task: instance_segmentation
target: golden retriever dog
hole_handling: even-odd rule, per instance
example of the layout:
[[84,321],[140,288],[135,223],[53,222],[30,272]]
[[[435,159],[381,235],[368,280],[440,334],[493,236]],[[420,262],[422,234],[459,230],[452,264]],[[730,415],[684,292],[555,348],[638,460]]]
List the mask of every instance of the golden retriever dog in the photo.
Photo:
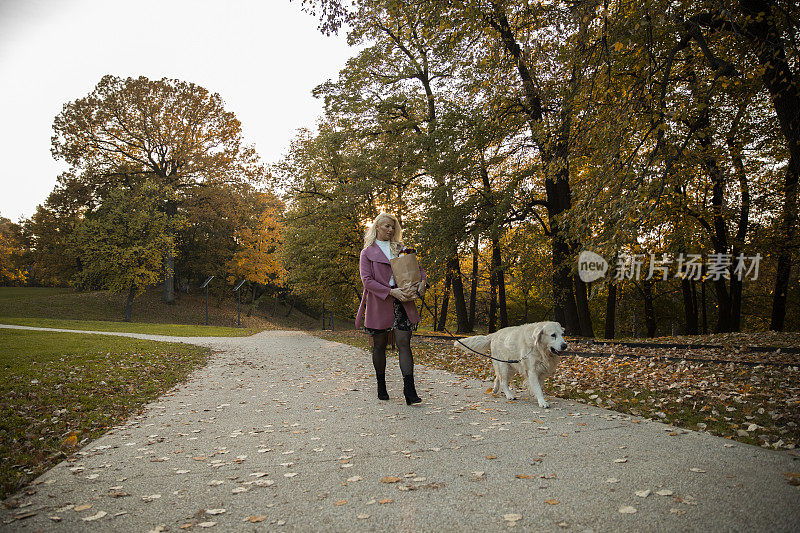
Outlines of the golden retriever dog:
[[[549,407],[541,388],[542,381],[553,374],[559,361],[561,353],[568,347],[563,337],[564,330],[558,322],[539,322],[504,328],[491,334],[474,336],[455,341],[454,346],[469,353],[468,348],[503,361],[492,360],[495,374],[493,393],[498,393],[501,389],[509,401],[516,398],[507,381],[516,373],[522,375],[532,396],[536,397],[541,408]],[[504,361],[519,360],[519,363],[509,363]]]

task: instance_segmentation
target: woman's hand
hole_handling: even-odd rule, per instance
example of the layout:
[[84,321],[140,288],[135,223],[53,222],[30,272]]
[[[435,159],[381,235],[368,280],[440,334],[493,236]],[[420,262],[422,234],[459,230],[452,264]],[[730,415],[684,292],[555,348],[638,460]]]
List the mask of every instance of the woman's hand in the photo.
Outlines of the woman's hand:
[[425,281],[419,281],[417,285],[416,290],[416,294],[421,297],[423,297],[427,289],[427,285]]
[[393,297],[402,302],[408,302],[411,298],[407,296],[405,292],[399,288],[391,289],[389,294]]

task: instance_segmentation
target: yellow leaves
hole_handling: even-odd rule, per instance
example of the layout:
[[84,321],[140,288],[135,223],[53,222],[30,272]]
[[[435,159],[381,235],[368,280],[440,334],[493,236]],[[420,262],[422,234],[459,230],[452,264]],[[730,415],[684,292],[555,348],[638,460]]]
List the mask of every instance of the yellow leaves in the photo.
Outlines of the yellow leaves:
[[280,242],[281,227],[279,221],[281,206],[271,194],[260,194],[255,207],[259,212],[252,217],[248,222],[237,229],[235,238],[240,248],[228,264],[228,271],[234,278],[243,278],[256,283],[264,284],[282,277],[283,269],[279,259],[278,250]]
[[77,444],[77,432],[73,432],[63,441],[62,446],[64,447],[71,448],[76,446]]
[[22,270],[15,267],[14,262],[14,255],[18,254],[22,251],[20,246],[13,242],[12,239],[4,235],[0,231],[0,281],[15,282],[25,282],[26,278],[26,273]]
[[401,481],[401,477],[393,476],[389,475],[391,476],[386,476],[382,478],[381,477],[381,482],[387,484],[396,483],[400,481]]
[[624,48],[624,45],[620,42],[616,42],[614,46],[614,51],[617,52],[618,52]]

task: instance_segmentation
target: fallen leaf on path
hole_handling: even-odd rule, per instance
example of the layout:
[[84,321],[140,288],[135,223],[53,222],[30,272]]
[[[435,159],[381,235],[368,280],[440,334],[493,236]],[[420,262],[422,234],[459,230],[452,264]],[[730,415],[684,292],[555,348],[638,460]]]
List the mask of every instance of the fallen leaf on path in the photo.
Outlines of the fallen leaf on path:
[[206,521],[208,522],[197,523],[198,527],[204,528],[208,528],[216,526],[217,523],[212,521]]
[[705,470],[698,468],[690,468],[689,470],[696,473],[706,473],[706,470]]
[[658,491],[655,493],[661,496],[671,496],[675,493],[671,490],[665,489],[663,489]]
[[357,514],[357,518],[362,520],[369,519],[371,515],[363,513],[358,515]]
[[245,519],[245,520],[250,522],[251,523],[255,523],[262,522],[268,517],[265,515],[254,515]]
[[503,514],[503,519],[506,521],[510,522],[514,522],[518,521],[522,519],[522,515],[514,513]]
[[618,512],[622,514],[633,514],[637,512],[637,509],[631,506],[624,506],[619,508]]
[[395,483],[401,481],[401,478],[396,476],[386,476],[382,478],[381,477],[381,482],[386,484]]
[[392,503],[394,499],[390,498],[386,498],[381,500],[377,503],[381,504],[385,504]]
[[98,511],[96,514],[91,516],[82,518],[83,521],[94,521],[102,518],[107,515],[107,512],[103,511]]
[[556,505],[560,503],[559,500],[553,499],[549,499],[544,501],[544,503],[546,503],[550,505]]
[[635,493],[637,497],[645,498],[649,496],[651,492],[652,491],[648,489],[646,490],[638,491]]
[[339,506],[345,505],[347,502],[347,500],[343,500],[345,499],[334,502],[334,505]]
[[219,509],[209,509],[205,511],[206,514],[215,515],[217,515],[222,514],[226,512],[226,509],[222,508],[217,508]]

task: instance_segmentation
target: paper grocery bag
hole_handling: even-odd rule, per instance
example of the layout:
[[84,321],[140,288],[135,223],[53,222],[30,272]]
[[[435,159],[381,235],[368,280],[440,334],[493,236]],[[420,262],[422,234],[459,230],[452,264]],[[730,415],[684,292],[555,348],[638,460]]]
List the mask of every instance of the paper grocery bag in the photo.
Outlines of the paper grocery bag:
[[412,252],[390,260],[392,270],[396,287],[404,289],[414,285],[421,281],[421,274],[419,264],[415,253]]

